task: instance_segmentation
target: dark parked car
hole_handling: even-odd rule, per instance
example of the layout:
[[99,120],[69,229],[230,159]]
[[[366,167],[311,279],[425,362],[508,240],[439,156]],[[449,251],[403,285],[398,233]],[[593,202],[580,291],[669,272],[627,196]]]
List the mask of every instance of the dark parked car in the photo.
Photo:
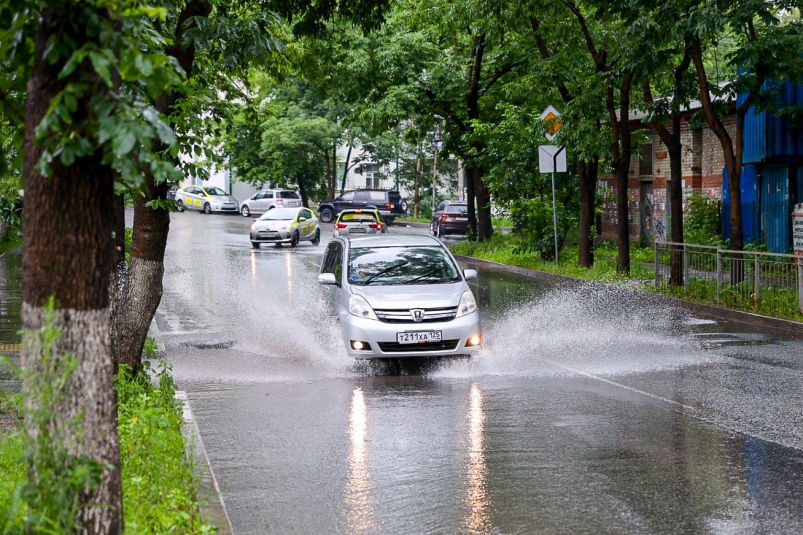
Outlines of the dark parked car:
[[437,208],[432,217],[430,228],[430,233],[434,236],[440,238],[448,234],[453,234],[466,235],[468,228],[467,205],[464,201],[443,201]]
[[334,200],[326,200],[318,203],[318,210],[321,222],[331,223],[342,210],[349,209],[367,209],[376,208],[382,217],[385,224],[390,225],[398,217],[406,214],[407,204],[398,191],[366,189],[346,191]]

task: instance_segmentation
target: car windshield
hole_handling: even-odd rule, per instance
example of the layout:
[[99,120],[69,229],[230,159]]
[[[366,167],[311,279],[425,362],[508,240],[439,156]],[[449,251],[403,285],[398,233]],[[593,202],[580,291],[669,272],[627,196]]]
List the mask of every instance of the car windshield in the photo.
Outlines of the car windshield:
[[211,188],[204,188],[206,192],[210,195],[217,196],[224,196],[228,194],[220,188],[213,187],[209,187]]
[[360,285],[370,285],[433,284],[461,281],[459,270],[444,248],[435,246],[410,246],[398,247],[352,248],[349,253],[348,279],[351,284]]
[[297,213],[297,209],[277,208],[268,211],[259,218],[261,220],[291,220],[295,219]]

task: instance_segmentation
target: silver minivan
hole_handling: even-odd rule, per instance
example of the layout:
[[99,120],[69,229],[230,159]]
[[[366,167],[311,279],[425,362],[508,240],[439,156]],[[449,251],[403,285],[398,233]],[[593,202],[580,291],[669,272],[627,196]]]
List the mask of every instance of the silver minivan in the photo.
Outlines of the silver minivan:
[[376,235],[360,237],[345,236],[333,239],[327,247],[321,263],[318,282],[328,287],[342,331],[347,353],[356,358],[365,359],[411,357],[435,357],[469,355],[479,350],[482,342],[481,320],[476,301],[467,281],[476,278],[477,272],[471,269],[461,270],[447,248],[436,238],[418,235]]
[[302,199],[298,192],[285,189],[268,189],[260,191],[241,203],[240,208],[240,213],[245,217],[262,214],[274,208],[294,208],[302,205]]

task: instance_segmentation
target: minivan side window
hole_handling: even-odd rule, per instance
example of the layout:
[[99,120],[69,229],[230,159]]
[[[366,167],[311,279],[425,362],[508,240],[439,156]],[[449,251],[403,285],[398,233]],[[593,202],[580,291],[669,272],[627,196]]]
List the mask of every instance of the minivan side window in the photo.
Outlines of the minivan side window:
[[336,242],[332,242],[327,248],[322,265],[321,273],[333,273],[339,286],[341,282],[342,268],[342,247],[340,243]]
[[281,192],[276,192],[278,193],[278,197],[285,199],[299,199],[300,197],[297,192],[293,191],[279,191]]
[[358,201],[367,201],[369,197],[367,191],[357,191],[355,195],[355,200]]

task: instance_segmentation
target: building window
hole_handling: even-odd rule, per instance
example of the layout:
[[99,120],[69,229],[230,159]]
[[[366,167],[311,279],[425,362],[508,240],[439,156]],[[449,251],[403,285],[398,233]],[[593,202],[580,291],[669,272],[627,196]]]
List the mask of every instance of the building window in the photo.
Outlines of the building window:
[[379,188],[380,179],[379,166],[376,164],[364,164],[362,167],[362,173],[364,174],[366,181],[366,188]]
[[653,176],[653,147],[651,143],[639,145],[639,175]]

